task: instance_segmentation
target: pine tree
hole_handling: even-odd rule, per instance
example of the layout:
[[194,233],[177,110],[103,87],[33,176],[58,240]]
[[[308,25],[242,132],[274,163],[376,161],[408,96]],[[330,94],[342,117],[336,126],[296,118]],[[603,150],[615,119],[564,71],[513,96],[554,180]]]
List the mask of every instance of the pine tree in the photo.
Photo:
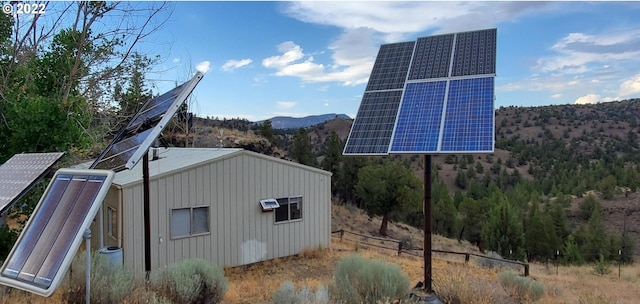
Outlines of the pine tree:
[[271,142],[275,141],[274,140],[274,132],[271,121],[269,120],[265,120],[259,125],[258,129],[261,136],[262,136]]
[[422,196],[422,184],[411,169],[404,167],[403,163],[392,161],[377,165],[369,165],[359,170],[358,175],[357,183],[355,187],[356,194],[364,201],[364,208],[369,216],[377,215],[382,216],[382,221],[379,233],[383,236],[387,236],[387,224],[391,215],[402,210],[419,209]]
[[293,139],[292,154],[292,158],[296,161],[301,164],[312,166],[316,165],[316,161],[313,153],[312,148],[311,140],[306,129],[304,128],[299,128],[295,135]]
[[527,229],[525,236],[525,244],[529,260],[544,260],[552,258],[558,246],[554,229],[550,218],[540,211],[538,203],[534,201],[531,206],[528,220]]
[[598,205],[593,211],[591,216],[588,222],[585,237],[585,242],[582,249],[586,261],[596,261],[601,255],[607,257],[609,256],[609,238],[602,222],[602,216],[600,207]]
[[340,165],[342,161],[342,155],[343,143],[335,131],[331,131],[331,133],[326,143],[326,149],[322,163],[322,169],[332,172],[332,194],[335,195],[339,192],[337,190],[338,174],[340,169]]
[[524,260],[524,234],[522,224],[515,211],[507,200],[502,194],[497,193],[492,196],[492,200],[495,205],[489,210],[485,224],[483,226],[482,233],[483,237],[486,241],[488,248],[497,252],[502,256],[511,259]]
[[579,246],[575,239],[574,235],[569,235],[564,243],[562,250],[560,260],[565,264],[581,265],[585,262],[581,254],[581,251]]
[[458,230],[457,216],[457,211],[453,201],[448,192],[446,185],[440,179],[434,179],[432,186],[432,226],[433,232],[448,237],[453,237]]

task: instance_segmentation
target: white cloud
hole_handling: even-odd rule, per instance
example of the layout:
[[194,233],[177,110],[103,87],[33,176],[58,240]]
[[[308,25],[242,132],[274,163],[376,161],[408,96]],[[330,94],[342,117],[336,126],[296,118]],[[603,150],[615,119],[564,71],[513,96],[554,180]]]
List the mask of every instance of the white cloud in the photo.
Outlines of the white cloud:
[[377,1],[364,3],[357,1],[331,2],[321,2],[300,1],[292,3],[285,8],[285,13],[304,22],[335,26],[345,29],[364,27],[369,28],[379,33],[384,33],[386,42],[396,42],[408,33],[417,33],[429,30],[435,30],[439,32],[448,32],[481,28],[493,26],[502,21],[514,20],[532,10],[538,10],[552,5],[548,3],[538,3],[484,2],[476,1],[462,2],[440,1],[389,1],[385,2]]
[[278,51],[283,54],[279,56],[274,56],[267,58],[263,59],[262,63],[264,67],[271,68],[282,68],[303,58],[302,48],[291,41],[281,43],[278,47]]
[[640,94],[640,74],[636,74],[636,75],[623,81],[620,86],[619,95],[623,96],[627,96],[635,94]]
[[208,61],[204,61],[199,63],[196,65],[196,70],[197,70],[203,73],[207,73],[210,69],[211,67],[211,63]]
[[293,108],[296,104],[296,102],[284,101],[279,101],[276,103],[279,109],[280,108],[286,109]]
[[575,104],[594,104],[604,102],[608,102],[620,100],[620,98],[618,97],[601,97],[600,95],[591,93],[593,94],[588,94],[580,97],[576,99]]
[[577,100],[576,98],[575,104],[592,104],[599,103],[600,101],[600,95],[594,94],[587,94],[587,95],[580,97]]
[[538,59],[537,64],[534,69],[550,73],[576,74],[594,70],[608,70],[620,65],[629,60],[636,60],[640,55],[640,29],[631,29],[629,30],[610,32],[604,32],[599,34],[593,35],[582,33],[570,33],[551,47],[551,50],[556,52],[556,55]]
[[[284,42],[278,46],[279,55],[272,56],[262,60],[263,66],[277,70],[274,75],[283,76],[298,77],[304,82],[338,82],[346,86],[351,86],[366,83],[372,69],[380,44],[403,41],[412,39],[411,34],[432,31],[436,33],[457,31],[491,27],[502,21],[513,20],[533,10],[558,6],[552,3],[540,2],[447,2],[399,2],[395,1],[383,2],[369,2],[365,5],[361,2],[318,2],[300,1],[283,4],[285,14],[304,22],[333,26],[343,29],[343,33],[327,47],[331,53],[332,62],[316,62],[312,56],[304,53],[302,47],[291,41]],[[322,53],[326,50],[313,50],[312,53]]]
[[235,60],[229,60],[223,64],[222,69],[225,71],[231,71],[238,68],[252,64],[253,60],[248,58],[247,59]]
[[180,63],[181,59],[182,58],[176,57],[174,58],[173,58],[172,62],[175,63]]
[[559,93],[557,94],[553,94],[551,97],[555,99],[561,98],[562,96],[563,95]]
[[[313,56],[304,53],[302,47],[290,41],[279,44],[278,49],[282,54],[263,59],[262,63],[264,67],[276,69],[275,75],[297,77],[301,79],[305,82],[330,82],[335,81],[340,82],[344,85],[353,85],[365,83],[371,70],[374,58],[369,58],[370,62],[362,61],[358,64],[346,66],[342,65],[336,65],[329,67],[322,64],[315,63]],[[348,61],[346,58],[342,60]]]
[[328,101],[327,103],[326,101],[324,104],[325,107],[328,107],[329,105]]

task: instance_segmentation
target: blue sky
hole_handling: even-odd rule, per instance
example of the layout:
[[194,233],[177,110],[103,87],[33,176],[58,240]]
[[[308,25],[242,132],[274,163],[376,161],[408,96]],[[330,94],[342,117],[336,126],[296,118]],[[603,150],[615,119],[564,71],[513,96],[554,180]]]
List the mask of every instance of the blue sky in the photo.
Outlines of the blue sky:
[[603,102],[640,97],[640,2],[430,2],[204,2],[172,2],[173,14],[145,47],[148,53],[160,55],[163,60],[148,77],[155,80],[154,92],[160,93],[189,78],[198,67],[208,72],[195,90],[191,104],[192,110],[199,115],[224,118],[241,117],[254,121],[281,115],[298,117],[326,113],[344,113],[353,117],[356,113],[380,44],[414,40],[421,36],[491,28],[498,29],[496,93],[496,107],[513,105],[522,106]]

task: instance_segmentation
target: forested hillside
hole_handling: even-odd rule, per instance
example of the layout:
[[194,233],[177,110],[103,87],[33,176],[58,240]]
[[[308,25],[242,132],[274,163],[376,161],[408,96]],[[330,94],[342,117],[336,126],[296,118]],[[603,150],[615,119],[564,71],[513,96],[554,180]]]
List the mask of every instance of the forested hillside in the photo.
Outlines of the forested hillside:
[[[602,259],[631,261],[637,253],[635,244],[640,241],[640,195],[636,192],[640,186],[640,160],[638,140],[638,121],[640,114],[640,100],[625,101],[586,105],[563,105],[528,108],[522,107],[499,108],[496,112],[496,150],[494,154],[440,155],[433,157],[433,228],[435,232],[449,237],[469,240],[483,249],[496,251],[506,257],[541,261],[558,258],[567,263],[583,263]],[[391,220],[400,220],[419,227],[423,224],[419,200],[390,211],[381,211],[379,204],[390,204],[386,202],[363,201],[363,197],[371,197],[362,187],[371,179],[385,179],[382,175],[370,177],[372,171],[358,171],[362,168],[388,162],[399,162],[412,171],[415,179],[420,180],[423,175],[423,156],[409,155],[381,157],[343,157],[341,151],[352,121],[341,119],[335,119],[307,130],[291,130],[287,133],[271,137],[274,143],[281,144],[289,159],[301,160],[296,142],[311,148],[316,157],[312,160],[305,156],[303,162],[333,171],[333,194],[342,200],[362,207],[371,214],[388,215]],[[266,132],[259,127],[255,133]]]

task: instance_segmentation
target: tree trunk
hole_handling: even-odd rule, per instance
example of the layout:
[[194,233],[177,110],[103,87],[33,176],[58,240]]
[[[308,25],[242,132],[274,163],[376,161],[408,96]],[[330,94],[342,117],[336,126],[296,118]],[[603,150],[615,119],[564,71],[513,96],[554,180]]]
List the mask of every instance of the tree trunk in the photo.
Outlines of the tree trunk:
[[388,218],[388,214],[386,213],[383,215],[382,222],[379,232],[380,235],[386,237],[387,235]]

